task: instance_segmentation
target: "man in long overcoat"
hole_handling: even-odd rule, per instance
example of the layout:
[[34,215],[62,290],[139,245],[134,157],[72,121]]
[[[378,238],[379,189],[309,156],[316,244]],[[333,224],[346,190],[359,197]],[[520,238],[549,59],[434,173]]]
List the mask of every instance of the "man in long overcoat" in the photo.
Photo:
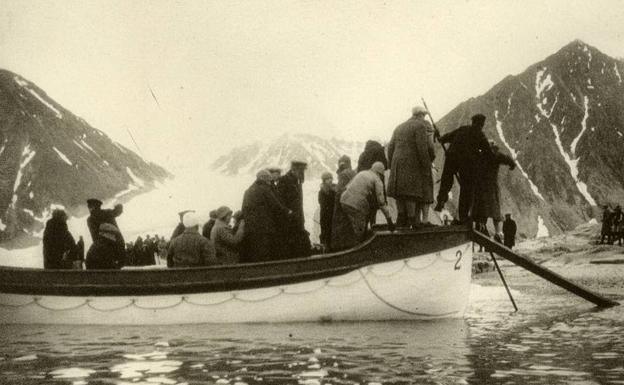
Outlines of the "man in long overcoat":
[[402,226],[417,226],[428,223],[428,216],[429,206],[433,201],[433,186],[432,165],[435,155],[433,140],[433,129],[430,123],[425,120],[426,111],[423,107],[417,106],[412,109],[412,117],[395,129],[391,140],[388,145],[388,160],[390,164],[390,174],[388,184],[388,195],[396,199],[398,212],[397,225]]
[[245,228],[243,240],[243,252],[241,256],[241,262],[260,262],[278,259],[280,238],[279,233],[285,223],[294,213],[281,203],[272,186],[270,173],[264,169],[256,174],[256,180],[245,192],[242,205],[242,214],[245,219]]
[[[76,247],[75,241],[68,229],[67,220],[67,215],[64,210],[57,209],[52,212],[52,218],[47,221],[44,231],[43,242],[44,269],[72,269],[71,264],[74,256],[69,254],[74,252]],[[70,257],[64,260],[64,256]]]
[[494,156],[483,130],[486,118],[483,114],[477,114],[471,117],[471,125],[461,127],[440,137],[438,141],[442,144],[451,143],[447,151],[435,211],[442,211],[448,199],[448,194],[452,187],[455,173],[459,176],[460,191],[458,217],[460,222],[465,223],[469,220],[474,199],[475,189],[478,182],[480,160],[482,156],[491,158]]
[[304,175],[307,167],[307,163],[295,160],[291,162],[291,167],[289,171],[278,180],[277,187],[281,202],[289,209],[293,212],[293,216],[286,223],[285,230],[283,234],[284,247],[282,257],[285,258],[293,258],[306,256],[310,255],[311,249],[311,245],[308,233],[305,228],[305,220],[303,206],[303,196],[302,185],[305,179]]
[[[115,205],[113,209],[101,209],[102,201],[95,199],[87,199],[87,206],[91,215],[87,219],[87,223],[93,242],[95,242],[99,235],[100,224],[107,223],[112,225],[119,229],[115,218],[119,216],[123,213],[123,206],[120,204]],[[125,242],[120,231],[117,235],[119,239],[118,242],[125,247]]]

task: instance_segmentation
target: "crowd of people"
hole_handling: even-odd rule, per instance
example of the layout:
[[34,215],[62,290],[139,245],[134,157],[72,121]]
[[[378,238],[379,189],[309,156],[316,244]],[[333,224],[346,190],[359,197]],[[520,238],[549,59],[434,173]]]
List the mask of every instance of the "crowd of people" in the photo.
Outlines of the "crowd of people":
[[[479,114],[472,116],[470,123],[442,136],[426,119],[427,110],[417,105],[408,120],[396,127],[386,147],[375,141],[368,141],[355,170],[346,154],[339,158],[336,172],[337,184],[332,173],[324,173],[318,195],[320,210],[320,245],[316,251],[339,251],[355,246],[365,238],[376,221],[378,211],[382,212],[391,231],[396,227],[416,229],[433,226],[429,219],[430,205],[434,203],[434,186],[433,163],[435,157],[434,140],[439,141],[446,153],[435,210],[441,212],[456,178],[460,186],[458,217],[451,223],[460,224],[474,223],[478,230],[487,232],[487,219],[492,219],[495,231],[495,239],[511,248],[514,244],[516,227],[509,214],[504,224],[501,213],[498,174],[501,164],[514,170],[514,160],[501,152],[493,141],[489,141],[483,131],[486,116]],[[306,161],[293,160],[288,171],[283,176],[280,168],[259,169],[253,183],[244,193],[241,211],[234,212],[226,205],[212,211],[206,223],[202,224],[194,211],[179,212],[179,221],[168,242],[161,236],[149,237],[126,244],[115,219],[123,213],[123,205],[117,205],[111,209],[103,209],[101,200],[90,199],[86,202],[90,213],[87,222],[93,243],[86,255],[86,269],[115,269],[127,265],[150,265],[157,261],[156,256],[166,258],[168,267],[184,267],[226,264],[263,262],[310,256],[314,250],[305,226],[302,185],[305,181]],[[73,260],[77,246],[66,226],[67,215],[58,209],[47,224],[44,239],[44,256],[46,268],[70,268],[58,261]],[[396,204],[396,224],[392,221],[389,199]],[[450,223],[446,215],[442,223]]]

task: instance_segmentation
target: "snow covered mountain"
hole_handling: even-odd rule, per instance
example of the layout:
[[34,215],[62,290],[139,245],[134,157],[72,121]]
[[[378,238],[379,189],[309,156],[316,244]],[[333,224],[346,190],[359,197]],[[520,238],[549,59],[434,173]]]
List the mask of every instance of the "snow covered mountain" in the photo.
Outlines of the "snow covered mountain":
[[324,171],[335,172],[339,157],[346,154],[352,158],[353,167],[357,166],[357,158],[364,148],[364,143],[350,142],[337,139],[325,139],[318,136],[306,134],[286,134],[269,143],[255,142],[251,144],[235,148],[227,154],[220,157],[213,163],[212,168],[226,175],[254,174],[260,169],[270,167],[280,167],[285,171],[289,169],[290,162],[295,159],[306,161],[308,165],[307,178],[319,178]]
[[[597,205],[608,203],[624,203],[624,105],[624,86],[621,75],[624,71],[624,62],[608,56],[577,39],[546,59],[531,66],[519,75],[507,77],[483,95],[463,102],[444,117],[438,125],[443,133],[469,123],[471,114],[482,113],[487,117],[485,131],[488,137],[496,141],[502,150],[512,155],[519,167],[510,173],[504,167],[500,177],[503,211],[512,213],[524,234],[530,237],[569,230],[597,216]],[[438,164],[443,160],[443,153],[438,150]]]
[[90,197],[105,199],[124,196],[151,188],[156,182],[169,176],[168,172],[155,164],[146,162],[133,152],[113,141],[102,132],[96,129],[58,104],[36,85],[18,75],[6,70],[0,70],[0,240],[11,239],[21,234],[33,234],[40,231],[51,210],[62,205],[72,213]]

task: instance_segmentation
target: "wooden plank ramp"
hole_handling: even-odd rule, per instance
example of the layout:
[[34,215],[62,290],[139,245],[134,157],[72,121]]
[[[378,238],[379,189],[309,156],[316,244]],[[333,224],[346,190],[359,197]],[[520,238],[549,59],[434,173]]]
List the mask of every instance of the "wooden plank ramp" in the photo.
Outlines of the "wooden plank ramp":
[[471,233],[472,240],[482,246],[515,264],[574,294],[591,302],[600,307],[610,307],[619,305],[619,303],[592,291],[582,286],[576,284],[556,273],[536,263],[527,257],[517,254],[503,245],[478,232],[473,230]]

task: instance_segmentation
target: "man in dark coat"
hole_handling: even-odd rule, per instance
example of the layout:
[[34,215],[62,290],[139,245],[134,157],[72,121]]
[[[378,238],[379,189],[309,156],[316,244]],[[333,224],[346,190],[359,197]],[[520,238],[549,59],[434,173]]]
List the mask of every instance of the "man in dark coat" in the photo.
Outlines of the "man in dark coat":
[[474,199],[475,189],[478,182],[480,156],[493,157],[492,151],[483,130],[486,117],[480,113],[471,118],[472,124],[468,126],[463,126],[439,138],[440,144],[450,143],[446,155],[435,211],[442,211],[448,199],[448,194],[452,187],[455,174],[458,174],[460,188],[459,207],[458,214],[460,223],[468,223]]
[[307,163],[300,161],[292,161],[290,170],[280,178],[277,185],[280,199],[283,204],[295,214],[286,222],[283,235],[284,245],[284,250],[283,258],[293,258],[307,256],[311,254],[311,245],[309,237],[309,233],[305,230],[305,221],[303,207],[303,198],[302,185],[304,181],[304,175],[307,167]]
[[[87,199],[87,206],[91,215],[87,219],[87,223],[93,242],[97,239],[100,225],[104,223],[109,223],[119,229],[115,218],[119,216],[123,213],[123,205],[119,204],[115,205],[113,209],[101,209],[102,201],[95,199]],[[125,245],[122,233],[118,231],[118,241],[121,245]]]
[[413,108],[412,117],[395,129],[391,140],[388,145],[388,159],[391,167],[388,183],[388,195],[396,199],[398,213],[397,226],[411,226],[415,227],[428,224],[429,205],[433,202],[433,189],[432,162],[436,156],[433,144],[433,127],[424,118],[427,112],[423,107],[418,106]]
[[501,243],[503,236],[501,228],[502,217],[500,207],[500,190],[498,180],[499,169],[501,165],[507,165],[511,171],[515,168],[515,161],[509,156],[502,153],[494,142],[490,140],[490,147],[494,157],[482,156],[479,168],[480,172],[479,181],[475,189],[475,195],[471,218],[487,230],[487,219],[492,218],[495,230],[494,239]]
[[515,245],[515,239],[517,228],[516,222],[511,218],[511,214],[506,214],[503,224],[504,245],[511,250]]
[[612,235],[612,222],[613,218],[611,209],[606,205],[604,205],[603,208],[602,224],[601,231],[601,235],[600,244],[607,243],[611,243],[610,239]]
[[256,174],[256,180],[245,192],[242,205],[242,215],[245,219],[245,230],[243,240],[243,252],[241,256],[241,262],[263,262],[277,259],[281,238],[278,233],[282,231],[283,225],[294,213],[281,203],[272,186],[270,173],[264,169]]
[[322,181],[318,195],[318,200],[320,208],[320,229],[321,227],[320,240],[321,244],[325,246],[326,250],[331,249],[332,222],[336,197],[336,187],[333,183],[333,177],[331,173],[327,172],[322,175]]
[[75,241],[68,229],[67,222],[67,215],[64,210],[57,209],[52,212],[52,218],[47,221],[44,231],[43,240],[44,269],[71,269],[76,246]]
[[209,220],[203,225],[202,230],[202,234],[205,238],[210,239],[211,237],[212,228],[213,228],[216,222],[217,217],[217,213],[216,210],[212,210],[209,214]]
[[120,235],[118,230],[115,226],[108,223],[104,223],[100,225],[98,233],[94,242],[88,250],[86,258],[86,267],[88,270],[93,269],[118,269],[123,266],[125,257],[124,247],[119,244],[118,240]]
[[375,162],[379,161],[379,162],[383,163],[384,167],[388,168],[388,162],[385,153],[384,148],[379,142],[372,140],[368,140],[365,145],[364,153],[363,151],[358,158],[358,162],[357,171],[358,173],[365,170],[369,170]]

